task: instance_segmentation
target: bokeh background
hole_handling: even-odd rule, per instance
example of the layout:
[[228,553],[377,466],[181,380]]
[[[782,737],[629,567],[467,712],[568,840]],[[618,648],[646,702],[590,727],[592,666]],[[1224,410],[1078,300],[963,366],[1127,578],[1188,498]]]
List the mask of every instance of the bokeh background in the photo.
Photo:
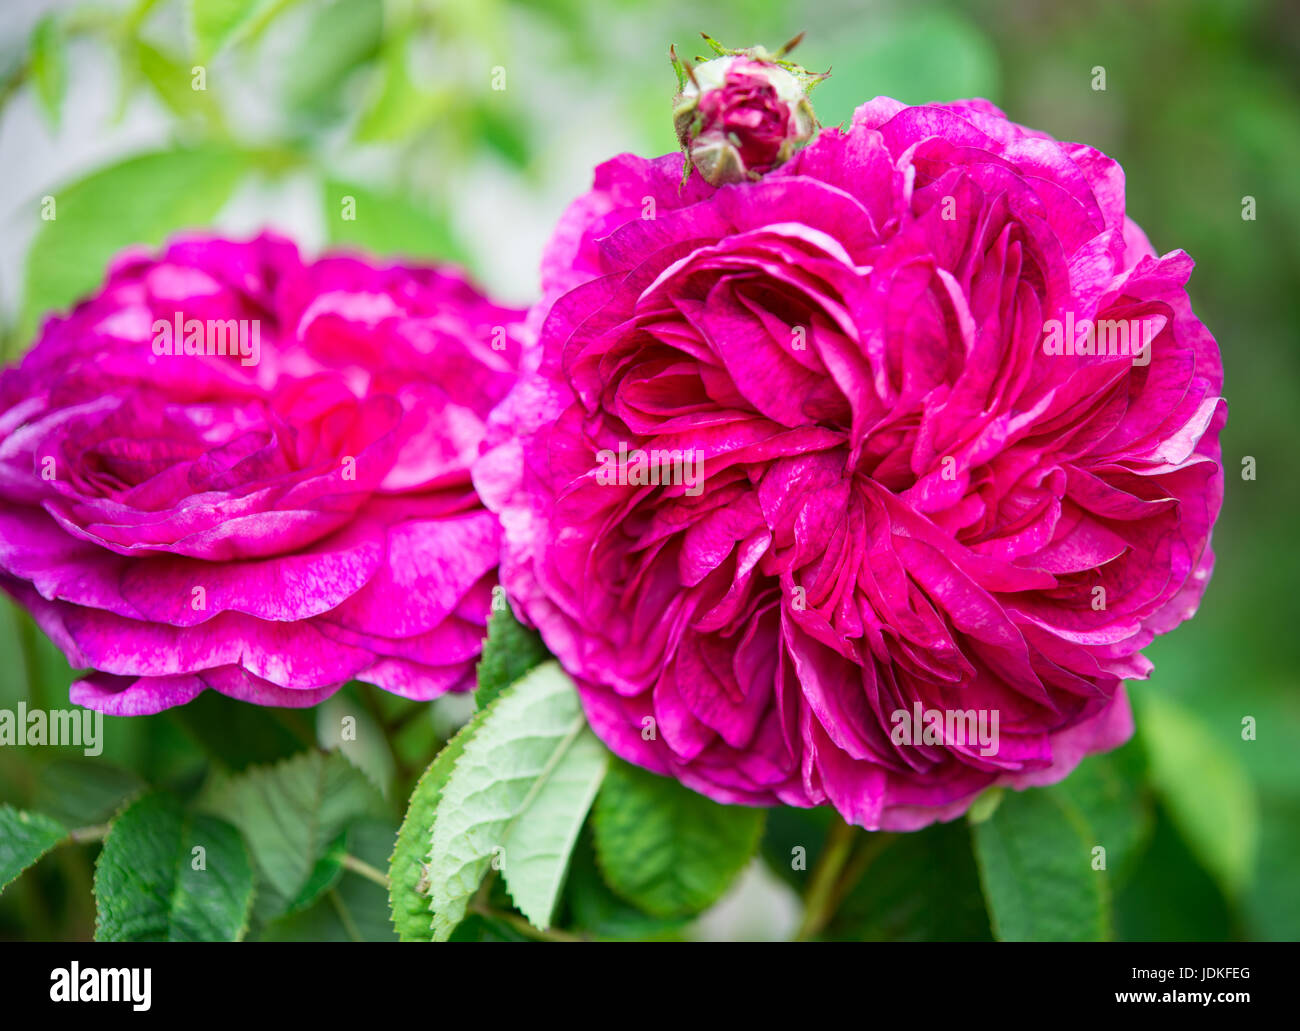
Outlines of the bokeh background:
[[[484,286],[519,304],[533,299],[540,249],[564,204],[588,186],[593,165],[622,150],[654,155],[675,149],[668,110],[674,82],[666,51],[702,52],[701,29],[729,45],[780,44],[802,29],[808,35],[795,57],[833,75],[812,97],[823,124],[845,121],[859,102],[882,93],[913,103],[985,95],[1019,122],[1103,149],[1126,168],[1129,209],[1160,252],[1181,246],[1197,260],[1191,298],[1223,349],[1230,416],[1223,438],[1228,492],[1214,542],[1219,564],[1198,617],[1148,650],[1157,673],[1131,690],[1141,723],[1132,791],[1143,799],[1139,862],[1116,890],[1116,935],[1131,938],[1300,938],[1300,566],[1298,562],[1300,345],[1300,7],[1292,0],[969,0],[949,3],[764,0],[272,0],[4,1],[0,6],[0,345],[9,361],[29,347],[41,315],[93,289],[117,249],[198,225],[239,233],[278,228],[312,252],[331,245],[466,263]],[[219,727],[215,747],[275,748],[266,735],[318,733],[302,712],[267,724],[218,699],[145,720],[108,720],[106,755],[91,766],[59,748],[0,748],[0,800],[22,805],[112,791],[135,778],[181,784],[204,776],[194,744]],[[64,849],[0,897],[0,937],[88,937],[92,850]],[[65,705],[69,670],[21,612],[0,601],[0,707]],[[755,873],[695,934],[778,936],[796,908],[773,876]],[[402,797],[403,768],[419,769],[433,743],[416,734],[377,762]],[[419,718],[438,736],[465,714],[451,702]],[[888,936],[888,926],[869,923],[846,935]],[[356,220],[341,218],[343,196],[356,198]],[[43,198],[53,196],[58,218],[42,219]],[[1243,718],[1254,717],[1256,740],[1243,740]]]

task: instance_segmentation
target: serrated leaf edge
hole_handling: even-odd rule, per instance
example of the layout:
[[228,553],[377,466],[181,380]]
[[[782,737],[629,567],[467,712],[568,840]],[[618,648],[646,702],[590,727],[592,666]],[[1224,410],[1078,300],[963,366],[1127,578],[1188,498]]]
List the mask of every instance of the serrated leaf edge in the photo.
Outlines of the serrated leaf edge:
[[[485,725],[489,714],[495,711],[504,700],[515,696],[521,683],[538,670],[551,663],[572,684],[571,677],[553,656],[532,667],[500,692],[482,712],[484,718],[480,726]],[[458,771],[461,763],[467,757],[463,749],[461,754],[454,762],[446,783],[450,784]],[[434,829],[437,824],[437,811],[435,811],[435,819],[430,828],[430,851],[425,858],[432,859]],[[537,784],[544,780],[543,775],[551,769],[550,761],[536,779],[528,797],[531,798]],[[431,922],[438,917],[431,898],[429,906],[432,915]],[[446,937],[450,937],[463,918],[447,930]],[[438,810],[445,804],[445,795],[439,798]],[[444,940],[435,930],[433,940],[437,941]],[[585,725],[585,714],[580,716]]]

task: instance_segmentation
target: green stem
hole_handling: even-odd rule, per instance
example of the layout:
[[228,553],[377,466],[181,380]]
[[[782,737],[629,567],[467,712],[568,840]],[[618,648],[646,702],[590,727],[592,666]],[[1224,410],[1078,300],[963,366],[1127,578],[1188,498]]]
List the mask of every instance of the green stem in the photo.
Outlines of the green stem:
[[878,855],[897,839],[897,835],[886,832],[874,832],[866,836],[866,841],[855,853],[852,860],[846,867],[834,891],[828,910],[831,915],[837,912],[845,897],[861,879]]
[[469,911],[489,919],[497,920],[508,925],[523,935],[538,941],[584,941],[584,938],[556,929],[543,931],[535,927],[525,919],[513,913],[495,908],[489,903],[493,884],[497,875],[495,870],[490,869],[468,907]]
[[558,929],[542,930],[535,927],[524,918],[516,914],[494,908],[476,901],[470,905],[470,911],[483,917],[505,923],[523,935],[539,941],[556,941],[573,942],[586,940],[581,937]]
[[[795,940],[808,940],[822,931],[838,911],[845,898],[862,878],[878,856],[897,839],[897,835],[885,832],[859,834],[856,828],[849,827],[840,821],[832,829],[832,836],[842,828],[848,829],[833,840],[828,836],[827,850],[814,873],[814,879],[809,888],[804,920]],[[847,852],[843,847],[847,840]]]
[[346,932],[353,941],[360,942],[365,940],[346,905],[336,889],[330,889],[329,897],[343,925]]
[[109,831],[109,824],[100,824],[74,829],[69,834],[60,844],[83,844],[101,841],[106,837]]
[[342,864],[344,868],[361,876],[388,890],[390,886],[389,878],[382,872],[363,860],[350,854],[344,854]]
[[814,869],[805,897],[804,915],[795,937],[795,941],[806,941],[816,936],[824,927],[833,913],[832,904],[834,900],[836,886],[851,855],[856,834],[855,829],[836,816],[828,833],[824,849]]

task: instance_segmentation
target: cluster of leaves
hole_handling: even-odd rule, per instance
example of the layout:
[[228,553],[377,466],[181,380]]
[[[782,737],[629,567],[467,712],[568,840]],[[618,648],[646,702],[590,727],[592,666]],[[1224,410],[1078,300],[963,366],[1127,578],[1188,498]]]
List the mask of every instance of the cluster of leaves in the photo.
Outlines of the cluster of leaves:
[[[675,783],[614,760],[587,727],[573,684],[508,610],[494,614],[480,669],[477,710],[418,778],[401,829],[396,831],[382,788],[363,771],[393,768],[366,755],[385,731],[378,720],[355,726],[342,750],[309,749],[271,763],[240,763],[268,747],[257,732],[233,743],[230,719],[217,724],[222,739],[206,741],[221,757],[182,784],[160,790],[109,764],[63,761],[46,768],[56,778],[30,809],[0,808],[0,887],[53,849],[103,841],[94,869],[95,937],[104,940],[218,940],[300,938],[416,940],[679,936],[690,919],[717,900],[756,851],[763,823],[762,811],[716,805]],[[358,719],[352,699],[320,709],[320,724]],[[572,930],[555,931],[557,913]]]
[[[556,936],[552,928],[564,898],[565,922],[585,936],[620,937],[619,928],[639,934],[671,935],[718,899],[756,850],[762,827],[762,811],[717,805],[672,781],[626,765],[610,755],[589,729],[572,682],[506,608],[493,614],[480,668],[476,713],[434,760],[416,785],[391,861],[390,888],[394,923],[402,940],[481,939],[524,934]],[[506,898],[525,920],[502,908]]]
[[353,688],[318,711],[319,727],[353,723],[336,750],[296,750],[272,763],[250,761],[286,748],[258,725],[264,711],[218,699],[219,721],[197,712],[181,718],[190,729],[217,726],[212,763],[163,789],[105,763],[52,763],[30,809],[0,808],[0,884],[6,884],[52,849],[103,840],[95,867],[96,937],[114,940],[234,940],[239,938],[457,940],[680,938],[692,934],[691,921],[721,899],[755,855],[805,900],[800,938],[1082,940],[1179,936],[1226,937],[1231,907],[1251,869],[1255,832],[1252,797],[1229,758],[1185,712],[1146,699],[1143,723],[1154,731],[1113,754],[1092,757],[1061,785],[1018,792],[992,790],[966,820],[911,834],[869,834],[847,827],[826,810],[726,807],[611,756],[587,727],[574,684],[506,608],[492,615],[471,716],[439,749],[423,737],[415,747],[438,753],[415,782],[399,829],[385,797],[401,779],[391,718],[366,712]]
[[[375,786],[339,752],[309,751],[272,765],[251,767],[237,775],[215,775],[195,797],[185,798],[173,791],[153,788],[112,766],[64,765],[55,814],[0,807],[0,884],[6,885],[53,848],[103,841],[94,869],[95,933],[96,940],[233,941],[252,933],[261,938],[367,937],[385,931],[381,923],[364,921],[382,899],[382,886],[365,882],[365,875],[383,881],[364,857],[379,860],[393,829],[384,820]],[[107,824],[81,824],[107,815]]]
[[1227,937],[1226,914],[1248,880],[1258,837],[1254,798],[1237,762],[1195,719],[1167,700],[1143,699],[1144,737],[1109,755],[1093,756],[1062,784],[1019,792],[994,789],[978,801],[967,820],[907,835],[867,834],[848,827],[824,810],[759,810],[720,806],[666,779],[609,757],[587,727],[572,684],[533,636],[505,610],[494,613],[480,669],[477,712],[431,763],[414,790],[390,865],[390,888],[395,927],[405,941],[552,935],[558,913],[569,935],[632,937],[680,933],[686,920],[717,902],[758,848],[772,871],[805,897],[800,937],[911,939],[1093,940],[1178,936],[1191,885],[1202,912],[1191,919],[1206,937]]

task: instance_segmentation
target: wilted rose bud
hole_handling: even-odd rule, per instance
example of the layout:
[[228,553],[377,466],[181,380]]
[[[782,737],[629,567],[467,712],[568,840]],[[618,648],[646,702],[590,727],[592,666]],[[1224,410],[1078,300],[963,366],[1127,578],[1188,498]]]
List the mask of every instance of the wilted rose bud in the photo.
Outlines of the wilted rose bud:
[[707,183],[714,185],[754,180],[788,159],[812,138],[818,126],[806,94],[809,87],[821,78],[770,55],[761,46],[743,51],[726,51],[709,41],[721,55],[692,68],[673,58],[681,86],[674,102],[674,127],[690,163]]

